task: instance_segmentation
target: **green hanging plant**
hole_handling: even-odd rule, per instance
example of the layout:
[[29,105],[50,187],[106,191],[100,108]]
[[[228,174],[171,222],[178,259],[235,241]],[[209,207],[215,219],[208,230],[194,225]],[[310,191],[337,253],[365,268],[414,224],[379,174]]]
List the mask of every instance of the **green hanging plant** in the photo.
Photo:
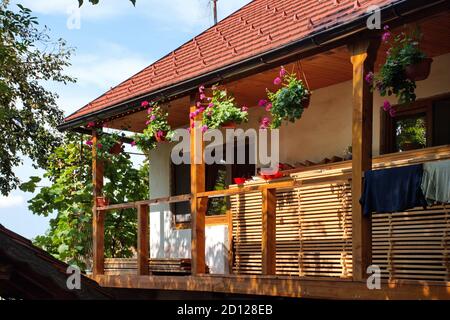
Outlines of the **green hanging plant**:
[[294,122],[302,117],[304,109],[308,107],[310,102],[311,91],[306,86],[301,79],[298,79],[296,73],[288,73],[282,66],[279,76],[274,79],[274,85],[281,85],[281,88],[274,92],[267,90],[268,100],[260,100],[259,105],[266,108],[266,111],[269,111],[272,117],[272,123],[269,122],[268,118],[264,118],[261,124],[261,128],[265,128],[269,126],[272,128],[279,128],[283,121]]

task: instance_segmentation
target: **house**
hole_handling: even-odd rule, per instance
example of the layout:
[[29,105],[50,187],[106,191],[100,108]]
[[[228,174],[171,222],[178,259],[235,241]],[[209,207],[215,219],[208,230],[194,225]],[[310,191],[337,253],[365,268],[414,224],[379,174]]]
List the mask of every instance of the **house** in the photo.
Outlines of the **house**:
[[96,282],[84,275],[80,274],[79,284],[79,289],[74,286],[70,289],[67,285],[69,276],[74,275],[73,270],[69,269],[69,265],[58,260],[45,251],[33,245],[31,241],[15,233],[0,225],[0,296],[4,299],[34,299],[45,300],[49,299],[68,300],[88,300],[92,299],[101,300],[107,300],[114,299],[114,295],[110,290],[100,287]]
[[[450,299],[449,226],[448,208],[444,205],[410,209],[400,212],[364,215],[360,202],[365,171],[450,159],[450,139],[448,129],[450,117],[450,2],[445,0],[341,0],[331,1],[303,0],[255,0],[66,118],[59,128],[93,134],[94,144],[100,137],[86,125],[92,121],[104,124],[109,128],[143,132],[148,112],[141,102],[156,101],[168,112],[168,120],[172,128],[188,128],[194,120],[201,120],[201,114],[190,120],[189,111],[195,111],[199,86],[210,87],[218,84],[234,95],[238,104],[249,106],[249,121],[243,128],[257,128],[266,111],[257,105],[268,89],[275,91],[273,81],[282,66],[304,80],[313,93],[309,107],[298,121],[281,126],[279,133],[280,162],[293,165],[281,179],[252,181],[241,185],[232,184],[232,178],[256,174],[258,165],[245,164],[227,165],[173,165],[169,159],[174,143],[160,143],[150,153],[150,197],[139,202],[94,206],[94,261],[93,278],[103,286],[163,290],[210,291],[228,293],[297,297],[385,299]],[[365,76],[371,71],[377,71],[386,58],[386,43],[380,43],[381,29],[368,29],[366,21],[378,12],[383,26],[388,25],[394,33],[409,27],[419,26],[423,34],[420,46],[433,61],[429,78],[417,83],[417,99],[413,104],[393,106],[397,114],[391,118],[383,109],[383,98],[371,90]],[[131,260],[104,259],[103,217],[116,208],[136,208],[138,216],[138,257]],[[397,129],[405,119],[421,119],[425,141],[419,146],[399,146]],[[93,158],[94,199],[101,197],[103,163]],[[374,265],[381,271],[381,288],[369,290],[367,267]],[[203,154],[205,143],[195,144],[199,131],[192,130],[190,158]],[[227,187],[223,190],[214,187],[219,175]],[[343,156],[350,145],[352,158]],[[165,265],[167,269],[155,269],[154,264]],[[186,271],[178,275],[169,270]],[[248,150],[256,147],[249,142]]]

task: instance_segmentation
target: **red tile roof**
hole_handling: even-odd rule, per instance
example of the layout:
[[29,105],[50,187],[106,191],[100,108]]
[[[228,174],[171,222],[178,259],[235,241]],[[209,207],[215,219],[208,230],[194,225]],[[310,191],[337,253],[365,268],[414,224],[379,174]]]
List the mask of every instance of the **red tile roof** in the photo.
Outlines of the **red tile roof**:
[[365,13],[368,7],[372,5],[384,6],[397,0],[254,0],[217,24],[202,33],[172,52],[110,90],[65,119],[65,121],[73,120],[81,116],[122,103],[132,98],[138,97],[177,83],[268,51],[305,37],[324,28],[350,21]]

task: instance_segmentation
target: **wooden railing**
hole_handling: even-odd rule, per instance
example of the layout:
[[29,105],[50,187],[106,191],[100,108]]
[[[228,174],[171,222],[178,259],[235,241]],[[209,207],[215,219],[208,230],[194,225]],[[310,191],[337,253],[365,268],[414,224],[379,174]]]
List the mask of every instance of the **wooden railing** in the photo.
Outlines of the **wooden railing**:
[[[216,191],[198,192],[195,197],[197,201],[204,202],[211,198],[224,197],[231,197],[233,220],[228,222],[233,234],[235,249],[234,264],[230,266],[234,273],[271,275],[351,277],[354,263],[352,259],[351,194],[350,183],[352,178],[350,161],[344,161],[339,163],[323,165],[288,171],[287,177],[274,181],[250,182],[245,185],[232,185],[229,189]],[[379,263],[383,269],[383,275],[392,278],[395,273],[393,266],[393,258],[402,258],[401,249],[392,247],[396,240],[390,240],[389,236],[399,237],[388,227],[409,228],[401,225],[404,220],[413,219],[418,223],[428,215],[434,224],[430,226],[432,232],[439,231],[450,233],[448,211],[433,208],[433,212],[414,211],[411,218],[404,218],[406,213],[394,214],[391,219],[385,215],[375,215],[373,236],[374,262]],[[149,271],[149,206],[190,201],[194,198],[190,195],[182,195],[120,204],[113,204],[95,208],[102,213],[113,210],[134,208],[138,210],[138,232],[137,267],[139,275],[146,275]],[[379,169],[407,165],[443,159],[450,159],[450,146],[443,146],[416,151],[412,151],[380,156],[373,159],[373,169]],[[441,267],[435,265],[444,258],[436,258],[432,262],[430,279],[440,279],[448,277],[448,263]],[[439,233],[434,233],[433,242],[427,244],[448,248],[448,233],[441,240],[437,239]],[[330,210],[327,206],[345,196],[346,198],[341,208]],[[319,254],[315,259],[310,256],[318,254],[318,247],[327,250],[329,257],[321,258]],[[399,260],[396,266],[403,267],[409,263],[413,267],[418,265],[410,261]],[[409,272],[396,270],[399,277],[414,278]],[[244,253],[253,250],[253,255],[246,263]],[[330,186],[341,186],[337,193],[329,192]],[[423,245],[424,240],[418,234],[415,241]],[[232,208],[238,203],[242,205],[241,211]],[[317,224],[322,224],[322,231],[316,228]],[[298,253],[297,266],[294,257]],[[436,252],[437,247],[428,247]],[[245,201],[252,207],[246,208]],[[251,239],[245,244],[245,237]],[[99,253],[103,256],[103,247]],[[331,229],[326,225],[334,225]]]

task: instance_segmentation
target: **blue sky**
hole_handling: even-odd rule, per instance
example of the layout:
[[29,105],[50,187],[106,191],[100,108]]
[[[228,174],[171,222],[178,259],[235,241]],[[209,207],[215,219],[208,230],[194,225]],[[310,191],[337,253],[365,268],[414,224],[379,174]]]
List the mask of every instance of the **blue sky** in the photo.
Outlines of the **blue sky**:
[[[48,26],[52,37],[65,39],[76,50],[72,60],[72,65],[66,72],[78,79],[77,83],[64,86],[59,84],[48,84],[48,88],[59,94],[58,106],[68,115],[127,78],[184,43],[207,28],[212,24],[212,15],[209,0],[138,0],[135,9],[128,0],[101,0],[99,5],[93,6],[85,0],[85,4],[78,12],[76,0],[22,0],[20,1],[11,1],[13,5],[20,3],[31,9],[38,18],[40,24]],[[48,226],[49,217],[35,216],[27,210],[27,200],[33,196],[16,190],[7,197],[0,197],[0,224],[28,238],[44,233]],[[219,20],[251,1],[249,0],[219,0]],[[34,170],[28,160],[24,158],[24,164],[15,171],[24,182],[32,175],[41,175],[42,171]]]

